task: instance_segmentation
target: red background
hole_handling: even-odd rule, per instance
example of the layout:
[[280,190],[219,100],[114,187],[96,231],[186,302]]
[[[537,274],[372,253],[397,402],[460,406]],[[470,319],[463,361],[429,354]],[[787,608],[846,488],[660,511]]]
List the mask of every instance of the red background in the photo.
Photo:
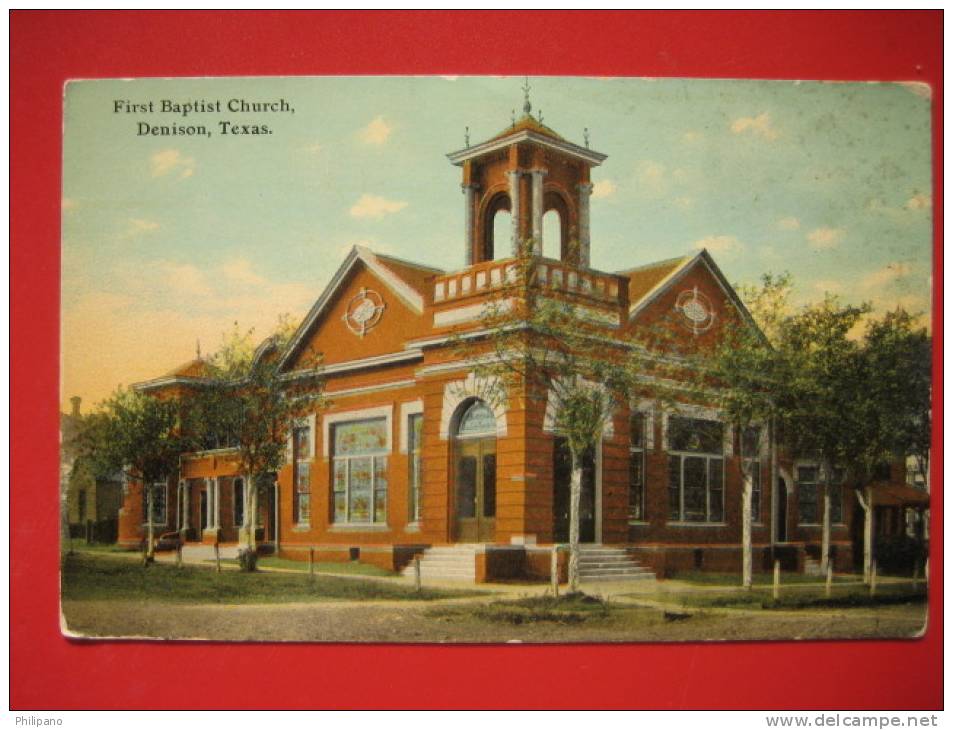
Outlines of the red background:
[[[934,709],[941,707],[942,618],[941,489],[942,396],[939,347],[936,356],[933,540],[930,628],[923,641],[746,644],[726,645],[438,646],[299,645],[68,641],[60,636],[58,622],[58,374],[60,177],[63,83],[77,77],[354,74],[554,74],[741,77],[926,81],[934,85],[935,200],[941,201],[942,12],[696,12],[409,13],[25,12],[11,12],[11,293],[12,297],[11,586],[11,707],[17,709],[122,708],[319,708],[387,707],[608,708]],[[942,333],[942,209],[936,207],[934,332]],[[163,677],[161,693],[146,676]]]

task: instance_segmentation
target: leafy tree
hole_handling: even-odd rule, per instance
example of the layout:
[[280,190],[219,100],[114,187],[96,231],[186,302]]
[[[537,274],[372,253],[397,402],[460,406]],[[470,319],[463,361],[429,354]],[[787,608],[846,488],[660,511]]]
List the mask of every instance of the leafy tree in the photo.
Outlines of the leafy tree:
[[742,585],[749,589],[752,584],[752,499],[754,475],[753,468],[762,449],[766,434],[779,414],[778,386],[780,355],[769,339],[767,332],[776,337],[782,329],[788,306],[791,283],[789,275],[776,276],[765,275],[759,288],[741,288],[740,293],[753,319],[738,311],[732,302],[726,302],[726,317],[711,346],[693,356],[694,377],[690,379],[694,400],[706,401],[719,409],[725,422],[737,436],[739,451],[735,459],[742,484]]
[[287,446],[296,419],[309,410],[321,404],[321,380],[314,369],[321,358],[307,354],[305,376],[293,379],[285,378],[279,370],[280,357],[295,330],[287,318],[281,318],[277,332],[256,347],[253,346],[253,330],[241,331],[236,324],[208,363],[210,373],[196,403],[206,448],[234,448],[238,456],[244,484],[244,518],[241,542],[250,550],[254,549],[259,497],[286,460]]
[[564,295],[540,285],[535,258],[526,244],[510,268],[503,286],[487,301],[480,324],[485,337],[475,338],[456,334],[457,355],[474,361],[475,374],[488,384],[487,396],[505,404],[513,398],[545,403],[554,431],[565,438],[571,460],[568,572],[570,591],[578,591],[579,567],[580,507],[584,454],[598,446],[614,411],[627,407],[635,395],[663,397],[659,379],[652,379],[660,370],[659,361],[650,355],[654,340],[664,338],[660,331],[644,332],[641,337],[619,334]]
[[928,464],[931,435],[931,340],[925,328],[916,326],[914,316],[899,308],[868,322],[860,348],[855,393],[858,403],[857,418],[845,432],[844,461],[850,469],[857,499],[864,512],[864,577],[869,581],[873,556],[873,484],[882,465],[912,457],[924,474]]
[[98,411],[87,416],[77,439],[79,458],[87,460],[96,475],[105,475],[121,472],[127,480],[140,484],[146,499],[147,543],[145,557],[148,562],[154,558],[154,524],[155,488],[157,484],[164,484],[178,469],[180,454],[194,448],[193,432],[184,423],[185,410],[179,399],[160,399],[129,389],[120,388],[108,399],[101,404]]

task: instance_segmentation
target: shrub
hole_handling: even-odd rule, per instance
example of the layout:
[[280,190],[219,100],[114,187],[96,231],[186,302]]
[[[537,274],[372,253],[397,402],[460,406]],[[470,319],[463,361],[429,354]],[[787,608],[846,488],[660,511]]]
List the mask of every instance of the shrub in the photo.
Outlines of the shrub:
[[238,560],[241,572],[254,572],[257,570],[258,556],[256,551],[252,549],[241,549],[238,554]]

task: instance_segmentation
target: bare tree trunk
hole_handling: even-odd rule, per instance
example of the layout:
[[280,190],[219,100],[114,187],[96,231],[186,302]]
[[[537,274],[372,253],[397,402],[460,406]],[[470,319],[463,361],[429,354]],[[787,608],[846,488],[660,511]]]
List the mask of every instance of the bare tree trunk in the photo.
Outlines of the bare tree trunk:
[[150,561],[154,559],[154,490],[151,485],[145,486],[147,497],[147,541],[146,560]]
[[751,512],[752,502],[752,476],[750,468],[743,470],[742,513],[742,585],[749,590],[752,586],[752,516]]
[[569,523],[569,549],[568,571],[569,593],[578,591],[579,575],[579,551],[580,511],[582,470],[581,463],[581,457],[576,452],[571,450],[570,510]]
[[864,524],[863,547],[864,552],[863,561],[863,577],[864,583],[870,583],[872,570],[873,550],[873,511],[872,488],[868,486],[864,489],[866,498],[862,497],[860,490],[856,488],[855,492],[858,502],[864,511]]
[[[252,482],[249,486],[251,499],[249,505],[249,523],[250,527],[248,537],[248,548],[255,551],[256,545],[256,537],[258,510],[258,491]],[[254,480],[249,479],[250,483]]]
[[831,504],[829,483],[825,482],[823,496],[822,542],[821,551],[821,560],[820,565],[822,576],[827,574],[830,555],[831,510]]
[[251,480],[247,477],[243,479],[243,519],[242,532],[244,536],[244,547],[250,548],[252,543],[251,518],[251,490]]

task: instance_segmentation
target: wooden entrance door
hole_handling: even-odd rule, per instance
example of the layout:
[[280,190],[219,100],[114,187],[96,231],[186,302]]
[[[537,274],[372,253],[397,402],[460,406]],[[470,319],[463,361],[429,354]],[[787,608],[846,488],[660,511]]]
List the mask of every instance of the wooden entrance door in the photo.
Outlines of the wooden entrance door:
[[495,536],[496,486],[496,438],[475,438],[457,441],[454,468],[455,539],[459,542],[492,542]]

